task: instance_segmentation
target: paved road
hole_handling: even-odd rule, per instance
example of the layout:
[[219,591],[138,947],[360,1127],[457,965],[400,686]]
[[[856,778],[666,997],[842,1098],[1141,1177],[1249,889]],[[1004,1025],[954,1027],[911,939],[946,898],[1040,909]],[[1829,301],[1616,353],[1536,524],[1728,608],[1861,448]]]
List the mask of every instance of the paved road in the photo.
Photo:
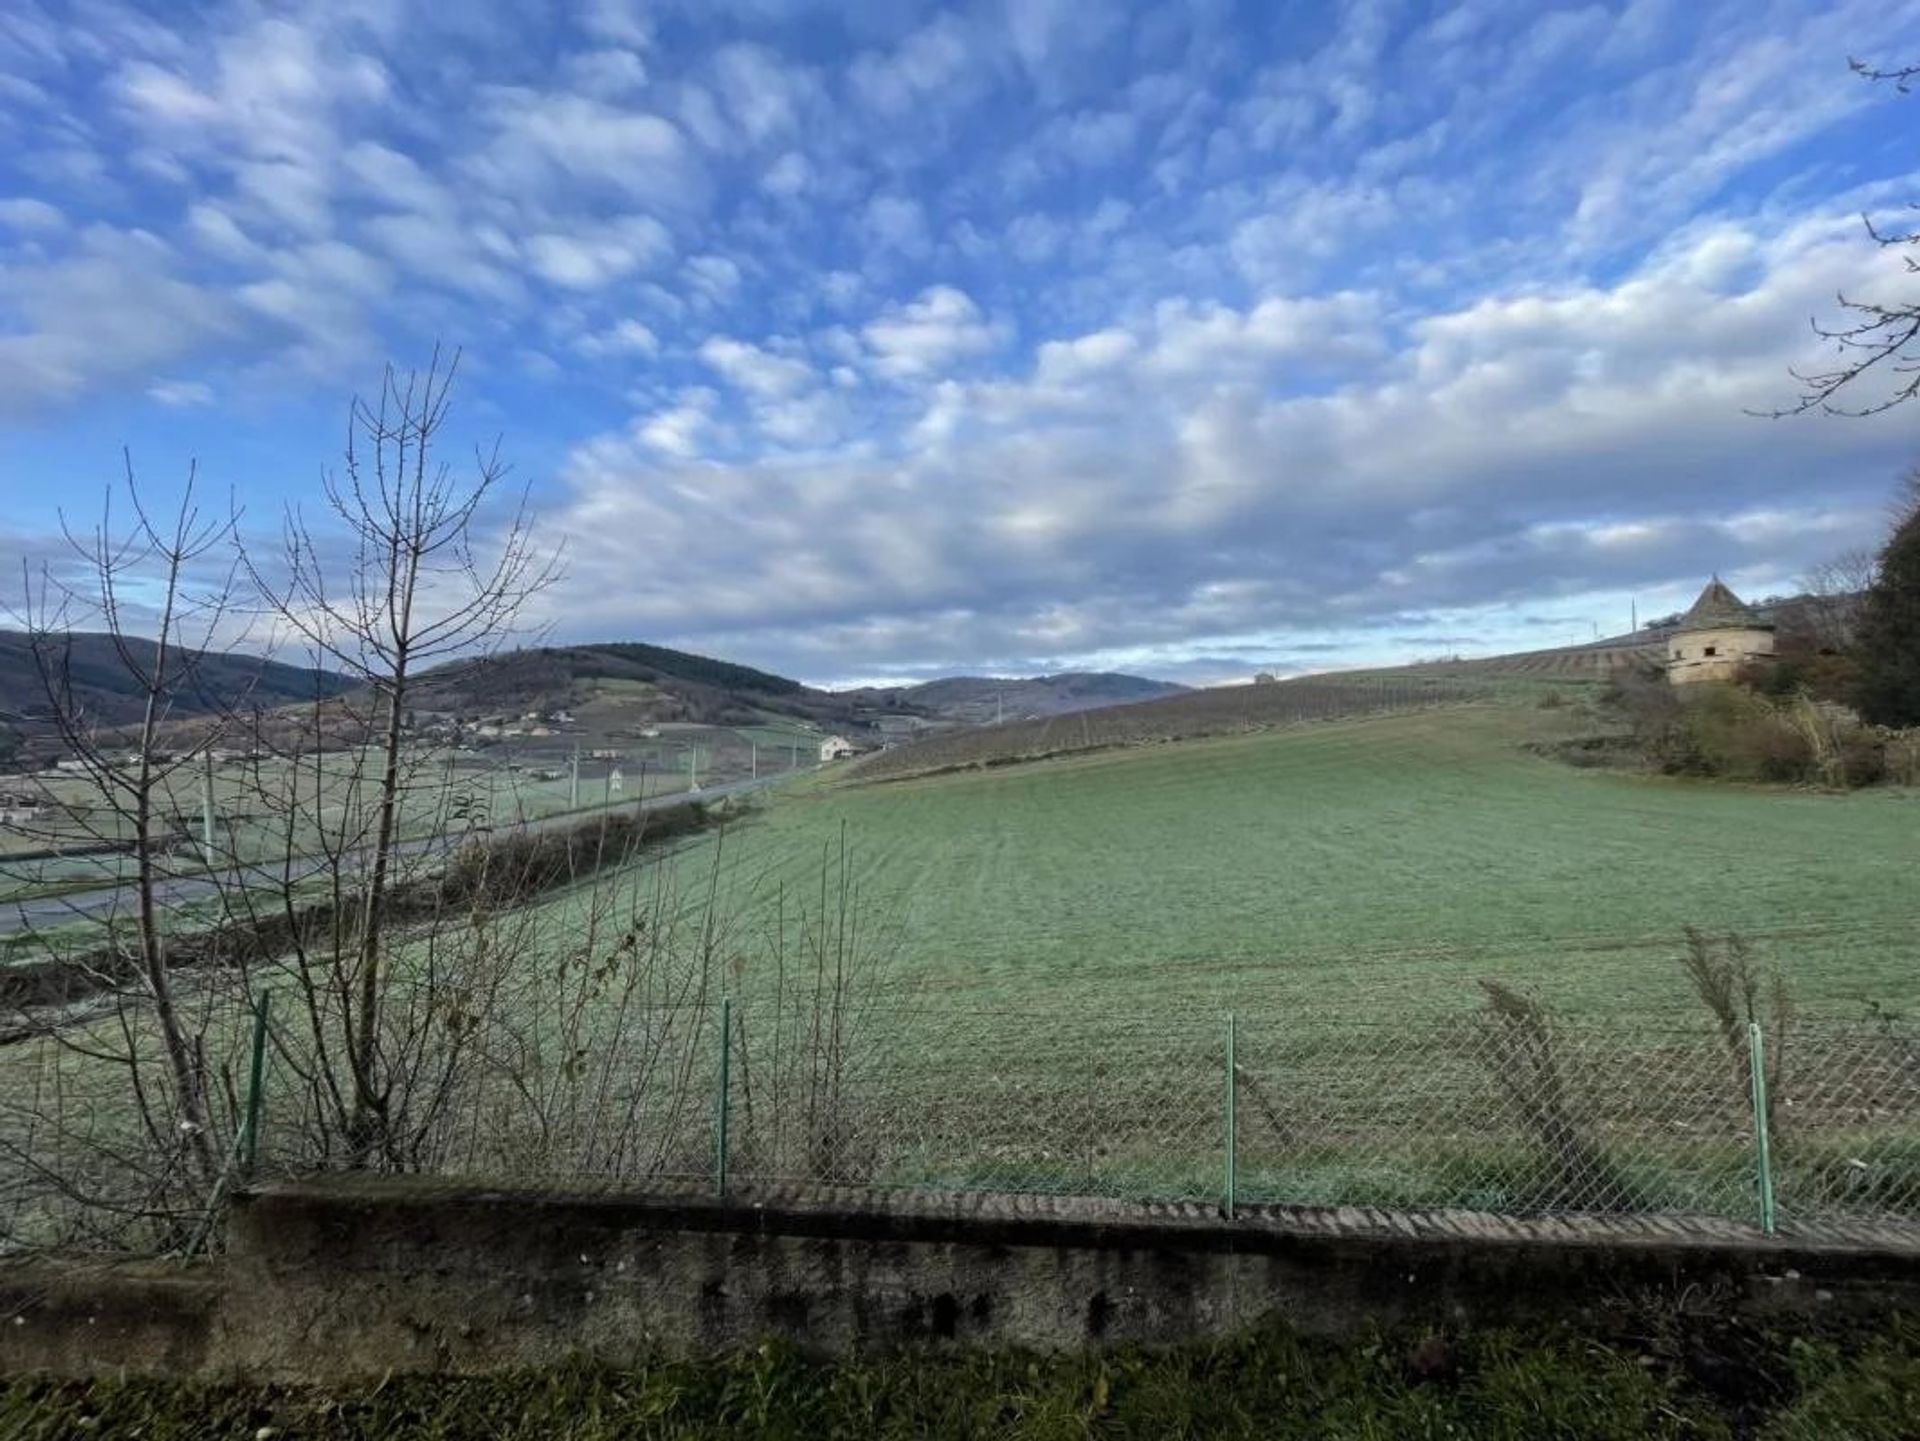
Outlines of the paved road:
[[[135,909],[133,886],[120,884],[68,894],[0,903],[0,936],[81,920],[98,920],[114,914],[131,915]],[[209,898],[236,884],[250,884],[264,888],[282,883],[282,865],[277,861],[271,866],[240,866],[222,876],[184,876],[163,880],[156,888],[156,900],[164,909]],[[787,778],[792,771],[771,776],[703,787],[696,797],[684,792],[664,794],[637,803],[642,810],[655,810],[697,799],[705,801],[765,788]],[[631,802],[616,806],[566,813],[496,828],[500,831],[514,830],[538,831],[582,824],[606,809],[621,810]],[[397,850],[408,855],[450,847],[454,836],[416,838],[401,843]],[[296,880],[318,873],[325,863],[320,857],[303,857],[295,861]]]

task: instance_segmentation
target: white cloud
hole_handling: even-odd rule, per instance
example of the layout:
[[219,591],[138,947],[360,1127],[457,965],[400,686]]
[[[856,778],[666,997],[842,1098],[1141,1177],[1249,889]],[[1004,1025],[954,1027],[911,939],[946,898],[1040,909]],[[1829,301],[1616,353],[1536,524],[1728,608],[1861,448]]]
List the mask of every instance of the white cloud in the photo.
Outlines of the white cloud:
[[1033,265],[1043,263],[1057,254],[1067,239],[1067,227],[1063,222],[1044,214],[1028,214],[1017,217],[1008,227],[1006,239],[1008,248],[1015,258],[1026,264]]
[[378,215],[362,223],[359,233],[381,253],[430,284],[505,302],[518,302],[524,289],[516,275],[486,250],[481,238],[467,227],[423,214]]
[[577,0],[576,12],[580,24],[587,33],[599,39],[643,50],[652,44],[653,30],[650,14],[651,6],[641,0]]
[[1070,340],[1043,342],[1038,349],[1035,370],[1035,380],[1042,385],[1076,384],[1108,372],[1134,355],[1139,347],[1136,337],[1128,331],[1115,328],[1081,336]]
[[548,198],[574,184],[595,187],[607,193],[682,208],[698,205],[704,188],[703,175],[678,128],[662,116],[584,96],[539,91],[523,87],[494,87],[481,95],[481,114],[492,130],[485,147],[462,162],[478,180],[500,193]]
[[22,415],[46,404],[73,400],[105,384],[128,381],[144,384],[163,369],[237,333],[239,317],[227,297],[177,278],[175,254],[152,235],[88,227],[74,252],[56,260],[0,265],[0,313],[14,316],[18,329],[0,330],[0,411]]
[[[601,573],[585,608],[761,645],[961,648],[971,655],[1166,653],[1198,632],[1239,638],[1557,588],[1698,567],[1685,549],[1726,547],[1730,567],[1834,538],[1895,446],[1886,428],[1765,430],[1739,413],[1788,394],[1806,318],[1888,266],[1840,212],[1898,204],[1914,192],[1892,130],[1861,107],[1911,104],[1805,56],[1910,49],[1913,15],[1882,3],[1455,3],[1433,19],[1381,0],[1251,42],[1231,7],[994,3],[934,13],[789,0],[570,2],[565,18],[360,1],[326,9],[235,4],[164,13],[98,0],[53,19],[36,0],[0,24],[0,142],[16,160],[0,223],[0,404],[23,416],[113,393],[195,404],[205,383],[301,395],[438,334],[467,345],[488,421],[534,405],[542,445],[566,424],[607,432],[575,447],[567,523],[599,536],[675,540],[689,560],[635,597]],[[1740,496],[1733,521],[1707,514],[1712,486]]]
[[955,91],[977,75],[979,62],[962,21],[950,14],[942,14],[905,38],[891,53],[867,52],[857,57],[849,67],[848,80],[854,94],[869,108],[889,117],[901,117],[939,101],[954,99]]
[[878,195],[869,201],[863,213],[864,225],[867,234],[878,247],[914,254],[923,253],[928,247],[928,235],[924,210],[919,202],[909,197],[896,195]]
[[892,307],[863,328],[863,336],[875,354],[875,369],[894,380],[926,377],[956,362],[988,352],[999,342],[999,334],[965,292],[950,286],[933,286],[922,292],[914,301]]
[[386,145],[371,141],[361,141],[348,148],[342,155],[342,169],[371,196],[390,208],[439,217],[444,222],[451,223],[457,206],[451,192],[411,157]]
[[747,145],[757,147],[791,134],[801,126],[804,117],[820,104],[819,84],[807,70],[785,63],[764,46],[736,43],[723,47],[713,59],[716,91],[736,131]]
[[624,318],[602,331],[582,335],[573,344],[578,353],[594,358],[635,355],[653,356],[659,353],[660,343],[653,330],[637,319]]
[[150,163],[168,163],[176,157],[232,176],[238,194],[257,206],[262,215],[307,235],[320,236],[329,228],[335,167],[344,124],[387,101],[390,80],[382,63],[355,48],[346,31],[265,17],[218,37],[202,51],[186,51],[166,65],[144,57],[125,60],[112,75],[112,92],[145,139]]
[[674,406],[646,417],[635,426],[636,437],[654,450],[676,458],[689,459],[699,455],[702,439],[714,429],[713,410],[717,397],[710,389],[690,388],[681,392],[679,402]]
[[568,56],[565,65],[569,90],[604,100],[614,101],[623,99],[645,88],[649,80],[649,73],[643,57],[632,49],[608,47]]
[[742,282],[742,273],[738,264],[726,256],[707,254],[690,257],[683,265],[682,272],[687,282],[710,302],[724,303],[736,293]]
[[797,151],[788,151],[777,158],[762,174],[760,187],[771,194],[784,197],[793,197],[802,194],[812,186],[815,178],[813,168],[804,155]]
[[22,233],[41,233],[57,231],[65,228],[66,220],[60,210],[47,202],[33,197],[0,198],[0,226]]
[[524,242],[527,260],[534,273],[557,286],[579,290],[598,289],[659,261],[671,252],[672,240],[664,226],[647,216],[629,216],[601,225],[533,235]]
[[1137,131],[1136,118],[1126,110],[1087,110],[1063,116],[1051,122],[1038,136],[1037,144],[1041,151],[1071,166],[1089,168],[1111,165],[1123,160],[1134,148]]
[[212,387],[203,382],[170,380],[157,382],[147,388],[147,395],[158,403],[172,408],[194,407],[210,405],[215,398]]
[[716,336],[709,339],[700,347],[699,354],[703,361],[732,384],[757,396],[768,398],[787,397],[814,384],[817,378],[807,363],[732,338]]
[[[1796,318],[1817,295],[1856,280],[1872,258],[1838,242],[1842,219],[1736,238],[1716,226],[1609,285],[1489,296],[1412,321],[1401,351],[1384,345],[1378,299],[1360,293],[1232,307],[1171,302],[1129,324],[1041,343],[1026,378],[937,379],[994,344],[992,328],[964,292],[937,286],[862,331],[880,369],[928,383],[919,425],[883,454],[779,416],[796,443],[827,447],[790,460],[680,468],[696,451],[672,425],[636,449],[601,444],[576,452],[569,482],[602,531],[676,537],[699,562],[651,576],[619,612],[661,633],[727,637],[734,647],[820,675],[838,646],[877,666],[937,653],[955,664],[1177,653],[1197,635],[1252,637],[1262,658],[1327,627],[1385,627],[1370,645],[1432,648],[1433,626],[1533,596],[1692,584],[1707,569],[1777,576],[1857,536],[1901,447],[1891,429],[1767,427],[1742,412],[1781,380]],[[1834,475],[1836,444],[1851,454],[1852,490],[1808,485],[1809,474]],[[1300,389],[1284,381],[1300,365],[1323,382]]]
[[190,207],[188,215],[188,231],[197,244],[210,255],[234,263],[259,263],[263,258],[263,250],[226,211],[210,203],[197,203]]

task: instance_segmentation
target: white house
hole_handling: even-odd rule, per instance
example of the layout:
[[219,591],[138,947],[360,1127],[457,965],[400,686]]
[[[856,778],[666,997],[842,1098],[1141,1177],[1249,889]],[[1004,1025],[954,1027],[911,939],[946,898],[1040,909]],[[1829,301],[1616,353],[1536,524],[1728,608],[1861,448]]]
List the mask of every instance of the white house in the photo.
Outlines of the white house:
[[857,754],[859,749],[852,742],[841,736],[830,736],[821,742],[819,748],[819,758],[822,764]]

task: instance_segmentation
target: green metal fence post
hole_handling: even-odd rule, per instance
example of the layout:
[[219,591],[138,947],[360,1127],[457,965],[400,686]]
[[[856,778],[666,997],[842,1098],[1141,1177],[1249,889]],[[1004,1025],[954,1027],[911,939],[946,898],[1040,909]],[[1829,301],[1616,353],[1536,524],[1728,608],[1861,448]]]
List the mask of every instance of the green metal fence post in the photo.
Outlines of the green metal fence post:
[[1771,1236],[1776,1233],[1776,1215],[1765,1058],[1765,1047],[1762,1029],[1758,1023],[1750,1022],[1748,1026],[1749,1051],[1755,1142],[1755,1153],[1760,1222],[1764,1233]]
[[724,1199],[728,1188],[730,1098],[731,998],[726,998],[720,1004],[720,1041],[716,1084],[715,1167],[717,1194]]
[[1236,1070],[1236,1016],[1231,1010],[1227,1016],[1225,1081],[1225,1128],[1224,1215],[1231,1220],[1235,1214],[1237,1183]]
[[256,1165],[264,1084],[264,1062],[268,1032],[270,1008],[270,991],[262,990],[256,998],[248,1086],[242,1132],[240,1161],[243,1175],[251,1178]]

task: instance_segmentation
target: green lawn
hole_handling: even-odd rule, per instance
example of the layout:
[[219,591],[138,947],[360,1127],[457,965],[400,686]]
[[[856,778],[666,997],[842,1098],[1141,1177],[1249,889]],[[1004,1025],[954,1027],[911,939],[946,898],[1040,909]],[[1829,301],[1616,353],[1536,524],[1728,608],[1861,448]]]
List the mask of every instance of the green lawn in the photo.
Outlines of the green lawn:
[[1676,961],[1682,926],[1740,931],[1787,974],[1802,1008],[1856,1015],[1867,998],[1907,1010],[1920,997],[1920,794],[1886,789],[1841,795],[1682,782],[1576,769],[1522,750],[1522,741],[1591,725],[1579,710],[1483,705],[866,786],[801,785],[727,841],[738,874],[817,884],[820,855],[846,833],[864,898],[900,927],[896,980],[979,1004],[1106,1012],[1181,1003],[1325,1008],[1385,1020],[1411,1007],[1475,1007],[1478,976],[1520,982],[1569,1014],[1669,1017],[1693,1007]]
[[[546,899],[529,916],[510,984],[486,1008],[482,1052],[538,1058],[541,1082],[583,1127],[553,1129],[479,1068],[444,1166],[454,1174],[646,1176],[646,1163],[604,1160],[599,1142],[633,1116],[669,1170],[709,1166],[720,994],[732,996],[732,1156],[739,1176],[1203,1199],[1221,1195],[1227,1011],[1235,1011],[1238,1193],[1247,1200],[1466,1205],[1498,1210],[1675,1210],[1745,1216],[1753,1209],[1752,1117],[1744,1056],[1729,1058],[1679,967],[1683,926],[1740,932],[1787,975],[1799,1014],[1778,1096],[1786,1133],[1777,1188],[1784,1216],[1920,1214],[1920,1100],[1898,1040],[1814,1022],[1863,1017],[1868,1002],[1915,1015],[1920,795],[1886,789],[1843,795],[1672,781],[1573,768],[1522,748],[1594,726],[1585,702],[1548,709],[1515,700],[876,784],[807,777],[751,807],[745,822],[656,851],[642,867]],[[1572,1022],[1554,1043],[1561,1088],[1600,1161],[1570,1163],[1513,1096],[1543,1094],[1524,1035],[1453,1021],[1482,1007],[1482,977],[1520,985]],[[844,954],[872,955],[894,944],[877,991],[858,974],[844,1034],[823,1022],[819,996]],[[273,1081],[269,1134],[288,1137],[300,1093]],[[855,895],[843,927],[835,872],[844,836]],[[543,1150],[504,1144],[533,1127]]]

